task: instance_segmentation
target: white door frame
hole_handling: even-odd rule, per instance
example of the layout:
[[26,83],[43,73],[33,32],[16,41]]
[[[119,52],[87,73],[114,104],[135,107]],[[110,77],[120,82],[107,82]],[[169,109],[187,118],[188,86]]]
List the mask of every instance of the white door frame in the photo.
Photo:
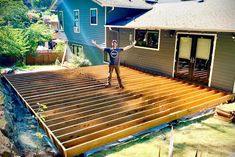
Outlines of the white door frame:
[[235,80],[234,80],[233,92],[235,95]]
[[177,49],[178,35],[181,34],[196,35],[212,36],[214,36],[214,41],[213,45],[212,58],[210,69],[209,79],[208,84],[209,88],[211,86],[212,76],[214,65],[214,60],[216,47],[217,39],[217,34],[203,33],[199,33],[183,32],[177,32],[176,35],[175,44],[175,48],[173,62],[173,66],[172,77],[175,77],[175,71],[176,55]]

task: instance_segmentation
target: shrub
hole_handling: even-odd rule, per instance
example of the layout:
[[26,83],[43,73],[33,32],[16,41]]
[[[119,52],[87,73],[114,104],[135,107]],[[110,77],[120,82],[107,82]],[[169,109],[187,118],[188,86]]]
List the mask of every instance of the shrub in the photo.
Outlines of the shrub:
[[91,62],[87,59],[85,58],[84,54],[80,54],[79,56],[75,55],[73,57],[73,62],[72,63],[74,67],[81,67],[90,66],[91,64]]
[[58,41],[56,46],[55,49],[56,53],[63,53],[65,48],[65,44],[64,41]]

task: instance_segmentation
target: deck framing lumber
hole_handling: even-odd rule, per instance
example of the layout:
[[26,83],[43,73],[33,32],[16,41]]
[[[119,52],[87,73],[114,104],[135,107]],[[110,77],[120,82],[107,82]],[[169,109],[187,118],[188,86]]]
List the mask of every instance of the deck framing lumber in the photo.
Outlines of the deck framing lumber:
[[[28,74],[8,75],[4,75],[3,78],[12,88],[17,95],[36,118],[39,124],[45,131],[52,141],[65,157],[69,157],[83,153],[90,150],[140,132],[158,125],[172,121],[177,119],[223,103],[233,99],[234,95],[223,91],[210,88],[200,85],[168,77],[151,74],[121,66],[121,74],[125,87],[124,91],[117,88],[118,84],[115,75],[113,77],[113,87],[105,88],[107,70],[108,66],[100,65],[102,66],[86,67],[77,69],[42,72]],[[48,110],[42,113],[46,116],[46,121],[42,121],[36,113],[38,107],[36,103],[42,103],[48,106]],[[202,73],[197,75],[203,77]]]
[[[47,126],[44,122],[39,116],[31,107],[25,100],[13,85],[7,78],[7,77],[4,76],[3,78],[4,78],[14,91],[16,94],[26,106],[33,115],[36,116],[36,119],[41,127],[47,134],[50,139],[51,139],[58,149],[59,151],[63,153],[67,151],[66,150],[65,148],[57,138]],[[67,157],[67,154],[64,154],[65,157]]]

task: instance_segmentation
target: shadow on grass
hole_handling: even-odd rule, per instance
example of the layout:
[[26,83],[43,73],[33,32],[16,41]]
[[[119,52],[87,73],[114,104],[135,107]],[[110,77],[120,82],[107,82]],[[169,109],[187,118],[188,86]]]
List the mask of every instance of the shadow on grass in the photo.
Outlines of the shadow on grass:
[[[119,145],[96,153],[89,155],[89,157],[104,157],[111,154],[118,152],[135,145],[148,142],[154,138],[158,137],[163,141],[169,143],[170,138],[167,138],[165,134],[169,133],[171,131],[170,127],[166,127],[166,128],[140,136],[139,137],[125,143],[123,143]],[[211,115],[206,115],[195,119],[189,120],[182,122],[181,122],[174,126],[174,129],[179,129],[190,125],[196,123],[200,123],[205,120],[211,117]],[[199,145],[190,145],[190,146],[186,143],[182,143],[178,144],[174,144],[174,149],[178,152],[183,149],[184,149],[189,146],[190,147],[192,147],[195,151],[195,153],[198,146]]]

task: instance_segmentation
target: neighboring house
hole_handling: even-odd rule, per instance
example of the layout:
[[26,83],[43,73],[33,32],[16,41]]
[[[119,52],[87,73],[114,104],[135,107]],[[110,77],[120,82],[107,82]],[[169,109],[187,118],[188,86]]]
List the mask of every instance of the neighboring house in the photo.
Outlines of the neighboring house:
[[104,57],[101,52],[91,44],[91,39],[96,40],[98,44],[103,44],[105,47],[106,39],[106,30],[105,25],[114,22],[124,19],[129,19],[136,16],[144,13],[152,8],[152,5],[148,4],[143,0],[61,0],[57,5],[57,9],[61,25],[60,29],[64,30],[68,40],[70,48],[73,53],[74,54],[78,55],[82,53],[90,60],[93,65],[103,64],[103,59]]
[[205,0],[204,2],[190,1],[175,3],[160,3],[155,5],[153,9],[142,15],[133,19],[124,19],[121,21],[110,23],[106,26],[107,30],[117,30],[118,35],[110,31],[107,32],[107,44],[109,44],[112,39],[117,38],[120,42],[120,46],[127,45],[133,36],[137,42],[135,47],[121,54],[121,63],[150,70],[173,77],[184,79],[202,84],[204,85],[221,89],[235,93],[235,0]]

